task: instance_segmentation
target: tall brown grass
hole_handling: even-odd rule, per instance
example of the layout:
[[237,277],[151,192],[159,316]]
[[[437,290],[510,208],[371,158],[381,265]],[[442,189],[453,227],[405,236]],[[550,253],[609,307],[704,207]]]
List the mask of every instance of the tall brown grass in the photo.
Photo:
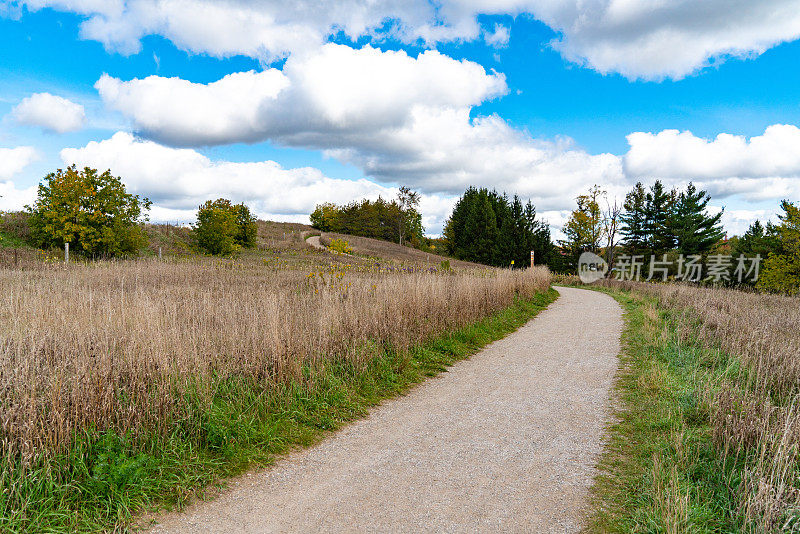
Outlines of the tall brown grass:
[[545,268],[520,271],[488,270],[441,273],[430,270],[370,268],[362,266],[317,267],[313,272],[281,269],[267,262],[202,259],[164,262],[153,260],[110,262],[25,271],[0,269],[0,451],[8,460],[28,462],[69,446],[72,436],[86,428],[111,429],[120,433],[169,432],[172,424],[185,413],[185,389],[208,393],[217,379],[242,376],[269,385],[303,380],[303,367],[341,358],[359,366],[378,354],[386,344],[401,350],[432,336],[474,322],[511,304],[517,296],[528,297],[547,288],[551,279]]
[[628,289],[656,297],[663,306],[682,311],[675,326],[683,339],[696,339],[711,347],[732,355],[741,366],[732,365],[717,383],[709,384],[704,394],[709,411],[714,443],[725,461],[739,461],[744,465],[739,494],[740,511],[748,523],[763,532],[800,527],[796,522],[800,505],[799,461],[800,435],[800,298],[759,294],[727,289],[698,288],[693,286],[607,281],[606,285]]

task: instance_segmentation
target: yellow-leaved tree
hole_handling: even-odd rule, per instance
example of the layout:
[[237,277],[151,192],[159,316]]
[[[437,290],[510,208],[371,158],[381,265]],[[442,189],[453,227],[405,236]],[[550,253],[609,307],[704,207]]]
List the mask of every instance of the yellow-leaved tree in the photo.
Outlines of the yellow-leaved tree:
[[151,207],[149,199],[128,193],[119,177],[114,177],[108,169],[102,173],[88,167],[80,171],[73,165],[64,170],[60,169],[46,176],[38,188],[38,196],[33,206],[27,206],[32,240],[40,247],[62,247],[68,242],[71,249],[92,258],[121,256],[138,252],[147,242],[141,223],[148,218],[143,213]]

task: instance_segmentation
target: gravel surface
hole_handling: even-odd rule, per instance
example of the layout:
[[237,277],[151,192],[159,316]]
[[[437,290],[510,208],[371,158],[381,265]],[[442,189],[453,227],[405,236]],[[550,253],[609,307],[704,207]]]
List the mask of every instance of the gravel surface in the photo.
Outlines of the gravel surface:
[[316,249],[325,250],[328,248],[321,244],[321,239],[319,235],[315,235],[317,236],[311,236],[307,238],[306,237],[306,242]]
[[608,410],[610,390],[618,362],[619,338],[623,324],[621,307],[607,294],[560,287],[561,298],[521,329],[398,398],[377,407],[366,418],[353,423],[312,448],[293,453],[269,468],[232,480],[228,489],[214,501],[195,503],[184,512],[163,516],[153,532],[574,532],[580,530]]

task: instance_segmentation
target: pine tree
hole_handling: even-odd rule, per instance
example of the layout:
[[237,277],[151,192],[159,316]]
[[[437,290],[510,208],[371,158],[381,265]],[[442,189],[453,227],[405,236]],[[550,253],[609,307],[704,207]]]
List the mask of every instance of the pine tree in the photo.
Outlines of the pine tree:
[[647,249],[649,254],[657,257],[674,248],[675,240],[672,231],[671,224],[676,198],[675,191],[667,191],[660,180],[657,180],[647,193],[644,212],[645,218],[644,228],[647,239]]
[[644,187],[641,182],[638,182],[631,191],[627,193],[623,207],[623,212],[620,216],[621,226],[620,232],[623,237],[623,245],[627,254],[642,254],[647,247],[648,237],[645,216],[646,218],[645,208],[647,195]]
[[481,190],[476,200],[472,206],[464,230],[469,242],[466,248],[469,258],[477,262],[492,265],[497,256],[496,247],[499,234],[496,217],[486,190]]
[[720,222],[722,212],[709,216],[706,211],[707,206],[711,198],[705,191],[698,191],[693,184],[689,183],[686,190],[677,197],[672,212],[672,216],[668,223],[674,244],[680,254],[707,254],[717,242],[725,236]]

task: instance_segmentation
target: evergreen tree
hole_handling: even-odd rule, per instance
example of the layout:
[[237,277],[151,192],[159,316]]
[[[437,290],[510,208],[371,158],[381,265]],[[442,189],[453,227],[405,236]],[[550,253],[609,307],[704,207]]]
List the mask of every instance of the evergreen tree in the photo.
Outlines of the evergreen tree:
[[623,207],[623,211],[620,216],[621,226],[620,232],[623,237],[622,243],[626,252],[631,255],[636,254],[642,254],[647,247],[648,237],[645,218],[646,217],[645,208],[647,195],[644,187],[641,182],[638,182],[631,191],[627,193]]
[[763,265],[762,271],[756,287],[770,291],[794,294],[800,293],[800,208],[789,201],[785,200],[780,203],[785,215],[780,216],[781,224],[776,228],[780,251],[771,253]]
[[689,183],[687,189],[678,196],[674,204],[671,218],[668,222],[674,243],[679,253],[684,254],[706,254],[725,236],[720,221],[723,212],[710,216],[706,213],[707,205],[711,199],[705,191],[698,191],[693,184]]
[[444,230],[444,238],[447,252],[457,258],[496,266],[507,267],[511,265],[521,268],[529,265],[530,251],[534,251],[537,263],[541,264],[549,262],[555,256],[548,226],[536,220],[536,211],[530,201],[524,207],[520,198],[516,195],[510,202],[506,195],[484,189],[470,187],[457,202]]
[[469,238],[469,242],[466,246],[467,254],[471,261],[492,265],[497,259],[496,249],[499,233],[496,217],[488,194],[486,190],[481,190],[478,196],[470,208],[469,217],[465,226],[465,233]]
[[674,248],[675,242],[672,232],[672,219],[676,196],[674,191],[667,191],[660,180],[657,180],[645,197],[644,216],[644,231],[646,238],[646,247],[648,254],[659,257],[664,253]]
[[469,187],[465,192],[463,196],[457,201],[452,213],[445,226],[443,233],[445,240],[447,253],[459,259],[469,259],[468,248],[469,238],[466,232],[466,225],[469,218],[472,207],[477,198],[478,190],[473,187]]
[[777,227],[768,222],[765,227],[760,221],[756,220],[738,240],[732,250],[733,255],[736,257],[743,255],[749,258],[758,255],[765,259],[772,253],[781,254],[781,247]]

